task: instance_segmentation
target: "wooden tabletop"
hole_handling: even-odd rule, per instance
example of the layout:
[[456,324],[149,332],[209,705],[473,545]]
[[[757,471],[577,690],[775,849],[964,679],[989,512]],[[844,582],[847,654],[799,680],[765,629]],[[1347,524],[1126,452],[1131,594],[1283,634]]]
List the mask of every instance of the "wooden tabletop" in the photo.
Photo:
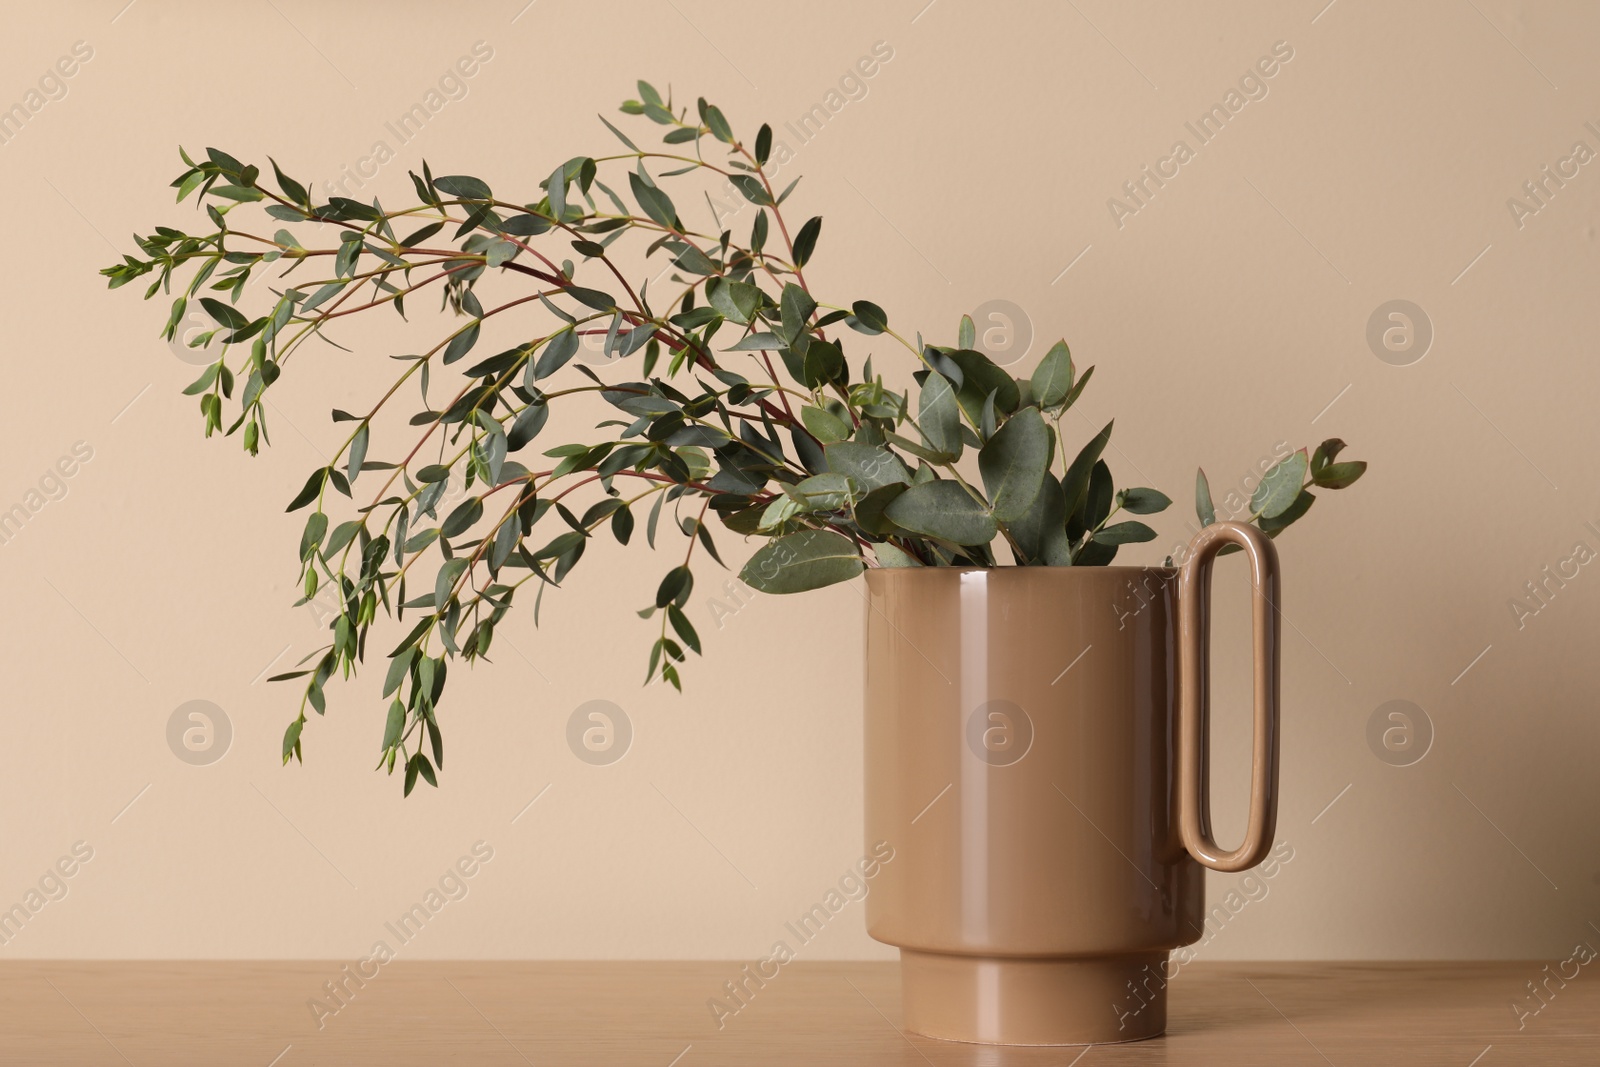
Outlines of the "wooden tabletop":
[[[896,964],[792,962],[718,1026],[707,1001],[725,995],[723,983],[738,976],[737,964],[712,962],[434,962],[368,963],[362,985],[339,962],[11,962],[0,965],[0,1061],[6,1064],[301,1067],[305,1065],[627,1065],[681,1067],[712,1065],[1073,1065],[1383,1065],[1469,1067],[1600,1063],[1600,968],[1574,962],[1417,964],[1190,964],[1173,982],[1168,1036],[1131,1045],[1028,1049],[944,1043],[901,1033]],[[335,1001],[323,984],[342,980],[347,993]],[[1542,982],[1543,1000],[1528,991],[1529,982]]]

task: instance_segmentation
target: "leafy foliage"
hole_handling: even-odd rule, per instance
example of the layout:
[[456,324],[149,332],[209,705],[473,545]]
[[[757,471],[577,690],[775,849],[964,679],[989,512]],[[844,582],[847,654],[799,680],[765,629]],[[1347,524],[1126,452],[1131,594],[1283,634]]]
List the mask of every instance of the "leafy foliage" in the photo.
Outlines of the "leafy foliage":
[[[391,357],[403,365],[363,412],[331,414],[352,428],[335,458],[310,474],[287,510],[310,509],[297,552],[305,598],[330,594],[338,606],[328,644],[283,678],[304,679],[300,711],[283,738],[283,759],[299,758],[307,707],[323,714],[327,682],[363,664],[380,613],[410,627],[387,654],[380,767],[434,784],[444,756],[437,712],[451,661],[487,658],[499,626],[528,582],[537,599],[571,573],[596,535],[631,544],[640,513],[652,548],[665,515],[687,544],[639,614],[661,620],[645,676],[681,688],[679,665],[702,645],[686,614],[698,553],[721,563],[713,526],[767,539],[740,574],[754,589],[788,594],[851,579],[867,566],[997,566],[996,538],[1016,565],[1102,565],[1155,531],[1124,514],[1151,515],[1171,502],[1154,488],[1116,488],[1103,455],[1110,424],[1069,461],[1061,423],[1094,372],[1078,372],[1065,341],[1052,346],[1029,379],[1014,379],[974,347],[972,320],[963,316],[954,348],[906,338],[875,302],[821,303],[803,277],[822,237],[816,216],[792,231],[766,167],[772,132],[763,125],[750,151],[718,108],[700,99],[692,113],[645,83],[620,110],[664,127],[663,150],[646,150],[602,118],[627,151],[558,164],[533,203],[503,199],[473,175],[410,174],[416,202],[396,210],[334,194],[321,203],[270,159],[271,175],[213,148],[174,179],[178,202],[193,196],[213,230],[195,233],[160,225],[106,274],[112,289],[150,275],[146,298],[175,295],[163,335],[170,340],[194,303],[216,324],[189,342],[220,353],[185,392],[199,397],[205,434],[239,435],[252,456],[268,438],[268,393],[312,341],[328,342],[343,318],[388,307],[401,316],[430,288],[459,323],[422,352]],[[1336,460],[1342,441],[1279,462],[1256,489],[1250,519],[1274,536],[1310,508],[1312,488],[1345,488],[1366,465]],[[591,439],[528,452],[548,423],[551,403],[583,393],[611,409]],[[747,206],[711,213],[710,229],[693,227],[663,181],[690,174],[735,190]],[[846,353],[849,332],[899,345],[916,367],[916,401]],[[613,381],[575,359],[585,338],[602,338]],[[245,307],[247,284],[261,273],[270,277],[268,306]],[[477,347],[485,335],[514,330],[517,344],[487,356]],[[418,399],[403,432],[391,407],[405,389]],[[1196,490],[1201,522],[1215,517],[1202,472]],[[722,224],[753,209],[746,238]],[[466,497],[445,509],[451,480],[464,481]],[[956,466],[975,452],[976,481]],[[623,264],[653,279],[635,287]],[[648,292],[664,275],[669,296]]]

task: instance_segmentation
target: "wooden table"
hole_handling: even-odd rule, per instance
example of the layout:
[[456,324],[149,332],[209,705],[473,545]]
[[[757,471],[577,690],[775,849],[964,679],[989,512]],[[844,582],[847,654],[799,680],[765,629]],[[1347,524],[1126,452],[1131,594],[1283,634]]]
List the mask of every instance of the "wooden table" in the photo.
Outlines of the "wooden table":
[[[737,964],[711,962],[397,962],[369,966],[362,986],[333,962],[8,962],[0,966],[0,1064],[138,1067],[467,1064],[477,1067],[603,1064],[679,1067],[710,1065],[1072,1065],[1172,1064],[1502,1067],[1512,1064],[1600,1064],[1600,965],[1583,967],[1564,986],[1550,978],[1542,1009],[1524,983],[1546,978],[1545,963],[1325,964],[1192,964],[1174,980],[1168,1036],[1131,1045],[1028,1049],[942,1043],[899,1032],[899,982],[895,964],[791,962],[718,1028],[707,1004],[738,971]],[[322,983],[341,980],[349,992],[342,1005],[328,996]]]

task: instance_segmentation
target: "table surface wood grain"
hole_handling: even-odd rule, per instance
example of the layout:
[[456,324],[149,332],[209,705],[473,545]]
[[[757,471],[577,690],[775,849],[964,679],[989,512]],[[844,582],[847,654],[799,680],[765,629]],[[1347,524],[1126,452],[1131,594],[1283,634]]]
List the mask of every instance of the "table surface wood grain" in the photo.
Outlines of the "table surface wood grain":
[[[622,1065],[644,1067],[704,1067],[708,1065],[1065,1065],[1280,1065],[1446,1067],[1600,1064],[1600,970],[1561,962],[1317,963],[1193,963],[1172,979],[1168,1035],[1136,1044],[1037,1049],[945,1043],[901,1032],[896,964],[791,962],[719,1025],[708,1004],[738,972],[738,964],[715,962],[421,962],[397,960],[380,967],[358,987],[339,962],[6,962],[0,966],[0,1064],[125,1067],[364,1065]],[[323,983],[344,982],[343,1004],[329,996]]]

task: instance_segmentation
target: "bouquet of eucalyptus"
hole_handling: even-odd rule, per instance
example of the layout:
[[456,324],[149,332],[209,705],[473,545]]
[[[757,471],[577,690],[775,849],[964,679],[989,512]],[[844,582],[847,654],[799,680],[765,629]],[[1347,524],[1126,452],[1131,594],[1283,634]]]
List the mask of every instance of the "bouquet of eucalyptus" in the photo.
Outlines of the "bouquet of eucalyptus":
[[[210,229],[158,227],[104,274],[112,288],[152,275],[145,296],[173,297],[164,333],[169,342],[198,304],[208,327],[187,342],[218,356],[184,392],[198,397],[205,434],[237,435],[252,456],[269,440],[268,396],[286,371],[360,314],[396,313],[436,295],[452,326],[378,376],[366,410],[331,412],[349,431],[332,462],[313,471],[287,509],[308,511],[297,551],[305,598],[333,594],[330,641],[282,679],[304,679],[299,711],[283,737],[283,760],[300,756],[307,707],[323,714],[328,680],[357,670],[381,613],[408,627],[387,655],[381,766],[433,784],[444,754],[437,711],[451,660],[484,658],[523,586],[534,582],[534,606],[579,563],[594,536],[656,544],[665,521],[684,540],[640,615],[660,618],[645,677],[681,687],[679,667],[702,643],[686,612],[699,554],[722,566],[713,529],[764,540],[740,575],[756,590],[788,594],[849,580],[868,566],[1108,565],[1123,544],[1152,540],[1155,531],[1134,517],[1162,511],[1171,501],[1155,488],[1117,488],[1103,455],[1112,425],[1071,451],[1060,423],[1092,377],[1059,341],[1026,378],[1014,378],[979,351],[967,316],[949,347],[895,330],[883,308],[868,300],[830,303],[813,293],[804,273],[819,245],[821,217],[792,226],[782,210],[798,182],[777,190],[769,177],[770,126],[746,143],[704,98],[692,112],[643,82],[620,110],[662,128],[661,147],[644,148],[603,117],[621,150],[558,164],[530,203],[500,196],[477,176],[410,174],[416,202],[396,208],[335,195],[321,202],[271,160],[272,177],[220,150],[183,158],[176,199],[196,198]],[[1340,440],[1281,459],[1254,490],[1248,520],[1274,536],[1309,510],[1314,488],[1339,489],[1357,480],[1366,464],[1339,461]],[[604,415],[583,441],[540,441],[553,405],[574,398]],[[874,344],[914,368],[915,390],[895,391],[861,349]],[[1203,472],[1195,498],[1201,523],[1216,518]],[[743,198],[739,210],[718,210],[707,184]],[[597,370],[574,356],[598,342],[608,360]],[[494,334],[515,343],[490,353],[478,341]]]

